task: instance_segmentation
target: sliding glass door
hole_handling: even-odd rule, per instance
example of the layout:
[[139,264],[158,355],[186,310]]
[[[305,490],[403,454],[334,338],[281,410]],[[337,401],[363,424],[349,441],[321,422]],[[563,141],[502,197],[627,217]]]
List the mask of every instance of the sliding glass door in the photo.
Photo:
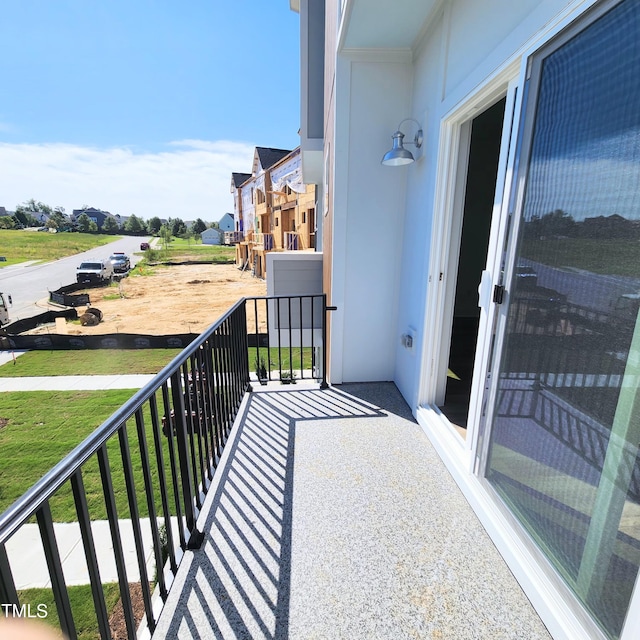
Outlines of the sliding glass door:
[[640,80],[640,3],[634,0],[599,6],[533,57],[530,71],[521,157],[518,237],[507,292],[507,311],[494,402],[490,416],[490,440],[485,468],[488,481],[608,637],[617,638],[621,632],[640,563],[640,394]]

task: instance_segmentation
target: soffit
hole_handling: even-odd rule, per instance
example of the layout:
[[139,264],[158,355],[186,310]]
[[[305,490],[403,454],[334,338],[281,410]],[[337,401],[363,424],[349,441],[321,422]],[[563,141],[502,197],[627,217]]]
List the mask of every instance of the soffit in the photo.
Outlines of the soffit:
[[344,24],[342,44],[344,49],[403,49],[412,47],[426,27],[437,6],[441,4],[441,0],[353,0],[347,4],[348,9]]

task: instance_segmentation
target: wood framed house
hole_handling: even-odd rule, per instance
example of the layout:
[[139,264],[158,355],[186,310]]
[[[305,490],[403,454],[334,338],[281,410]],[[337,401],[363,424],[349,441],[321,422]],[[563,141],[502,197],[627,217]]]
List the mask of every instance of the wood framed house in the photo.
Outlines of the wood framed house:
[[316,188],[314,184],[304,184],[302,180],[300,148],[298,147],[271,168],[273,224],[274,249],[287,251],[315,249],[315,222]]
[[266,255],[272,251],[313,250],[316,246],[316,218],[315,214],[317,190],[315,185],[302,183],[300,148],[290,151],[279,149],[256,147],[251,174],[232,173],[232,191],[234,195],[234,216],[237,228],[235,236],[225,235],[225,243],[236,242],[236,264],[242,268],[251,268],[255,276],[266,277]]

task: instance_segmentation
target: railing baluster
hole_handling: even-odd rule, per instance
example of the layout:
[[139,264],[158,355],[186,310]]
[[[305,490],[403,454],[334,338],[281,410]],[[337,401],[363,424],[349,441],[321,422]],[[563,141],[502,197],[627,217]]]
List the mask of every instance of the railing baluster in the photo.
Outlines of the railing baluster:
[[[315,325],[314,312],[316,304],[317,296],[310,296],[310,321],[311,341],[310,339],[311,347],[311,365],[312,371],[311,378],[318,378],[317,372],[318,364],[316,363],[315,342]],[[314,372],[314,368],[316,369]]]
[[167,547],[171,570],[174,575],[177,571],[177,564],[175,556],[173,533],[171,522],[171,515],[169,505],[163,450],[160,432],[160,425],[158,419],[158,415],[156,395],[152,394],[149,400],[150,411],[151,415],[153,436],[158,472],[158,477],[163,514],[167,540]]
[[[193,470],[196,504],[199,510],[202,505],[202,494],[206,491],[207,487],[205,475],[205,467],[203,459],[202,443],[200,437],[200,417],[197,404],[197,379],[198,373],[195,366],[195,358],[193,354],[184,365],[185,381],[187,385],[185,395],[185,417],[187,422],[192,466]],[[186,366],[190,364],[190,369]]]
[[288,323],[288,339],[289,361],[289,377],[291,382],[293,382],[293,352],[292,350],[293,334],[291,304],[291,297],[287,297]]
[[282,330],[281,321],[281,312],[280,307],[281,303],[281,299],[277,297],[274,302],[276,309],[276,318],[278,341],[278,361],[280,379],[282,379],[282,341],[281,328]]
[[200,546],[202,535],[196,528],[195,495],[192,472],[189,456],[189,446],[187,440],[187,432],[185,420],[185,410],[181,377],[179,371],[171,375],[171,387],[174,410],[174,422],[182,491],[187,529],[189,536],[187,543],[187,548],[196,548]]
[[69,597],[64,578],[57,542],[55,536],[49,502],[47,501],[36,511],[36,516],[52,587],[55,602],[62,631],[70,640],[77,640],[77,634],[73,618]]
[[104,444],[97,450],[97,456],[102,483],[108,522],[110,529],[115,561],[118,577],[119,589],[128,637],[135,638],[136,632],[136,627],[129,590],[124,558],[121,534],[119,527],[118,517],[106,444]]
[[162,568],[163,566],[161,550],[161,543],[159,533],[154,497],[154,492],[151,474],[146,436],[146,431],[142,411],[140,408],[135,414],[136,427],[142,468],[146,499],[151,531],[158,584],[163,602],[166,598],[167,592]]
[[[179,484],[179,475],[175,460],[176,457],[174,444],[175,428],[175,417],[172,417],[172,410],[169,398],[168,386],[165,382],[162,386],[162,391],[163,403],[165,414],[165,424],[167,431],[167,438],[171,471],[171,475],[178,526],[181,549],[187,549],[187,543],[184,532],[184,527]],[[175,416],[175,411],[173,411],[173,416]]]
[[101,640],[110,640],[112,636],[109,625],[109,619],[99,570],[95,545],[87,503],[86,495],[80,468],[71,478],[71,485],[87,564],[90,580],[92,594]]
[[325,389],[328,387],[327,380],[327,323],[327,298],[326,293],[322,295],[322,374],[321,389]]
[[204,460],[203,469],[203,488],[205,480],[207,490],[213,477],[211,461],[213,456],[209,451],[210,411],[206,382],[206,371],[204,361],[204,349],[200,348],[196,353],[196,366],[198,373],[196,384],[197,393],[196,396],[196,409],[198,417],[200,441],[203,447],[203,456]]
[[214,342],[212,346],[212,356],[215,373],[214,377],[215,389],[215,411],[217,430],[218,444],[220,453],[226,443],[224,413],[224,407],[222,395],[220,351],[220,346],[221,336],[220,338],[219,327],[214,336]]
[[194,492],[193,494],[198,511],[202,504],[199,488],[200,485],[198,472],[199,468],[197,463],[195,450],[196,446],[196,437],[195,433],[196,429],[192,407],[191,398],[191,390],[193,373],[190,373],[187,365],[192,358],[192,356],[182,364],[182,375],[184,411],[183,413],[186,430],[186,435],[191,463],[191,468]]
[[227,400],[227,433],[230,433],[233,425],[233,417],[234,413],[233,408],[233,388],[231,384],[231,369],[233,365],[231,358],[231,318],[227,317],[223,324],[225,331],[225,347],[223,352],[225,365],[223,378],[225,383],[225,388]]
[[299,347],[300,365],[300,376],[302,380],[304,377],[303,346],[304,344],[303,333],[303,296],[299,296],[299,307],[300,329],[300,343]]
[[19,606],[19,600],[8,558],[4,544],[0,544],[0,602],[3,604],[11,604]]
[[148,626],[151,632],[155,629],[155,622],[151,602],[151,596],[145,558],[145,551],[142,536],[137,498],[135,487],[130,450],[127,433],[126,423],[123,423],[118,435],[122,460],[130,515],[136,549],[140,580]]
[[271,355],[271,345],[270,338],[271,336],[270,331],[269,308],[268,302],[265,298],[264,303],[266,322],[266,338],[267,346],[266,344],[267,354],[267,358],[269,365],[269,375],[268,377],[271,382],[272,379],[272,371],[270,359]]

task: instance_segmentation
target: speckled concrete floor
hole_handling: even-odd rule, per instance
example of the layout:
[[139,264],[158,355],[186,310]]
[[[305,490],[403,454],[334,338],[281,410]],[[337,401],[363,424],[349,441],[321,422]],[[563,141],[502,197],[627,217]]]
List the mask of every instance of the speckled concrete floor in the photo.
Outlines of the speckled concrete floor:
[[216,489],[209,494],[205,542],[200,550],[186,554],[153,638],[376,639],[546,639],[550,637],[394,386],[378,383],[335,387],[325,391],[301,388],[253,393],[227,450]]

